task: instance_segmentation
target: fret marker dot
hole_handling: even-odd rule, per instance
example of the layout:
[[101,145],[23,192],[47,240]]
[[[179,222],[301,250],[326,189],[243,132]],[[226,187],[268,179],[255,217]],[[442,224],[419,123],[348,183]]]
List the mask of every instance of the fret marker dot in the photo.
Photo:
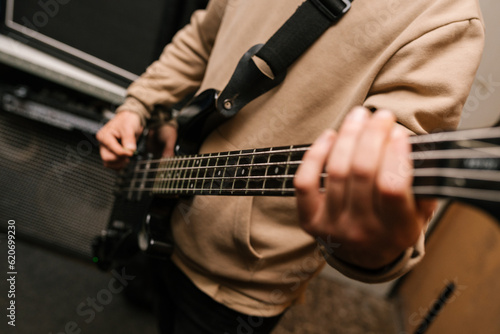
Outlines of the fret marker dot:
[[196,161],[196,165],[199,165],[199,162],[201,161],[197,160]]
[[242,169],[241,174],[242,175],[244,175],[246,171],[244,170],[246,169]]
[[220,176],[221,175],[221,171],[218,171],[217,175]]
[[276,167],[275,172],[275,174],[278,174],[279,172],[279,167]]

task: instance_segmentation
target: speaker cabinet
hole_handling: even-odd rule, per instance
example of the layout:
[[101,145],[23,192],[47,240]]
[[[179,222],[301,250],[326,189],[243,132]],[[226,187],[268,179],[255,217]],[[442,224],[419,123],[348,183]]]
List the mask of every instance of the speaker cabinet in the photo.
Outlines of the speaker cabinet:
[[0,29],[6,34],[34,47],[117,83],[125,87],[143,73],[147,66],[156,60],[165,46],[179,29],[189,22],[191,14],[194,10],[205,7],[208,0],[150,0],[146,1],[126,0],[117,1],[111,0],[77,1],[61,0],[0,0]]
[[115,173],[104,168],[100,160],[98,146],[93,136],[76,131],[68,131],[0,110],[0,230],[5,231],[9,220],[15,220],[17,237],[44,245],[66,253],[86,258],[91,256],[91,241],[106,226],[113,202],[113,189],[115,182]]

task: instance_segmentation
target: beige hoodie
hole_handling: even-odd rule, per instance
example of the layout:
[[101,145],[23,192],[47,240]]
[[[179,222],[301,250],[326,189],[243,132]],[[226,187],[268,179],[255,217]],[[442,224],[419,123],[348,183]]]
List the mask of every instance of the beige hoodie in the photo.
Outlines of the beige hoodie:
[[[483,28],[478,0],[355,0],[348,14],[335,26],[329,29],[289,70],[284,83],[249,104],[235,117],[212,133],[202,146],[202,152],[211,152],[310,143],[326,128],[337,128],[348,111],[356,105],[379,109],[386,108],[395,112],[399,123],[418,134],[456,127],[480,59],[483,46]],[[198,196],[182,203],[171,219],[177,246],[173,260],[201,290],[232,309],[253,315],[268,316],[278,314],[302,297],[306,284],[323,266],[324,260],[315,240],[299,227],[294,198]],[[303,0],[212,0],[206,11],[195,12],[190,25],[179,33],[157,61],[129,88],[127,101],[118,110],[132,110],[147,118],[156,104],[173,105],[189,93],[210,88],[223,89],[242,54],[255,44],[264,43],[296,9]],[[418,244],[409,250],[392,266],[378,272],[370,272],[341,263],[325,253],[328,262],[348,276],[368,282],[384,281],[399,276],[416,264],[423,255],[423,237]]]

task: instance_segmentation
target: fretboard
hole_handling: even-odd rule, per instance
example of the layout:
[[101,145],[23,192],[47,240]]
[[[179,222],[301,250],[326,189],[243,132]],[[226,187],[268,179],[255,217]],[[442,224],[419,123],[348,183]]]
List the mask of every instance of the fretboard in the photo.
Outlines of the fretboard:
[[298,146],[280,147],[213,153],[164,159],[149,162],[145,161],[138,164],[135,179],[130,190],[139,190],[142,186],[142,191],[149,191],[154,194],[171,195],[245,195],[250,196],[261,195],[290,196],[294,195],[293,179],[304,154],[308,148],[308,145]]
[[[309,145],[301,145],[214,153],[161,159],[138,161],[131,175],[122,189],[131,197],[148,193],[156,195],[181,195],[293,196],[295,192],[293,181],[296,172]],[[500,197],[500,139],[500,128],[450,132],[410,137],[412,148],[411,158],[414,169],[409,171],[403,167],[401,173],[413,172],[414,176],[413,190],[416,195],[467,198],[477,198],[487,201],[498,201]],[[324,172],[320,177],[322,186],[327,176]],[[402,177],[403,174],[395,174],[394,178]]]

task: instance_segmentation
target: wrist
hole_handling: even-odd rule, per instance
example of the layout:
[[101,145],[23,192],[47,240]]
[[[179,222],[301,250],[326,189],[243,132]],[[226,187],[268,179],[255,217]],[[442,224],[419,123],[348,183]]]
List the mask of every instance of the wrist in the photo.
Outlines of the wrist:
[[361,259],[354,259],[351,257],[347,258],[341,257],[336,254],[329,254],[333,257],[338,261],[357,270],[369,272],[374,273],[378,273],[383,272],[390,268],[394,266],[394,264],[398,263],[405,254],[405,252],[402,252],[394,257],[375,258],[372,256],[368,256]]
[[116,115],[123,113],[128,115],[132,114],[138,117],[140,124],[142,127],[146,126],[147,121],[150,117],[149,113],[142,103],[130,97],[125,100],[125,103],[118,107],[115,112]]
[[[345,242],[338,242],[334,251],[328,250],[329,255],[340,261],[353,267],[356,267],[363,270],[378,271],[392,265],[393,264],[401,259],[402,253],[403,255],[408,248],[390,247],[387,244],[367,247],[366,245],[357,243],[353,244],[348,244]],[[330,236],[325,240],[331,240]]]

